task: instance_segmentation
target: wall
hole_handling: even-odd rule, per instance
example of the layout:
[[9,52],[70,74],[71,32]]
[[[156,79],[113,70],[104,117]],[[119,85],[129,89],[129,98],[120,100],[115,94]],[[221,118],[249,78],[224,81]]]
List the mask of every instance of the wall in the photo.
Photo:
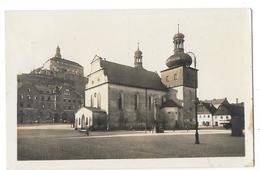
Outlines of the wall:
[[[155,111],[154,107],[156,103],[151,102],[152,107],[149,107],[149,102],[148,100],[150,95],[150,99],[157,99],[157,108],[156,113],[159,113],[159,107],[161,106],[163,98],[167,93],[163,91],[152,90],[148,89],[147,90],[140,88],[123,86],[119,85],[109,84],[108,89],[108,95],[109,109],[108,113],[109,127],[111,129],[127,129],[131,128],[140,129],[144,129],[147,121],[147,128],[151,128],[153,122]],[[122,106],[120,109],[119,104],[120,96],[124,95],[122,101]],[[138,93],[138,97],[137,108],[135,108],[135,97]]]

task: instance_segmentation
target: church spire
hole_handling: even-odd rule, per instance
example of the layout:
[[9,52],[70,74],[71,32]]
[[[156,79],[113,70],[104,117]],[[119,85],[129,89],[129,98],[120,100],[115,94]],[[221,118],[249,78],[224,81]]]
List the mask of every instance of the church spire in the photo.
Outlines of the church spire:
[[142,63],[142,59],[143,55],[142,57],[142,51],[140,51],[139,46],[139,41],[137,45],[138,45],[137,51],[135,52],[134,59],[134,64],[135,68],[143,68]]
[[55,57],[61,58],[60,49],[59,45],[57,45]]

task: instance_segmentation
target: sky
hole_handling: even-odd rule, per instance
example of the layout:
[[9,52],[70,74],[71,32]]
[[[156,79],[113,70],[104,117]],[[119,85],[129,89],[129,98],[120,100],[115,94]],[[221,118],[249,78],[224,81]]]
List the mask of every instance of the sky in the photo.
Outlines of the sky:
[[173,36],[178,32],[177,25],[180,24],[180,30],[185,36],[185,40],[184,44],[185,52],[191,51],[196,55],[199,72],[198,87],[198,97],[203,100],[205,99],[222,98],[227,97],[230,102],[235,102],[237,97],[240,101],[248,100],[251,96],[251,73],[252,69],[251,64],[251,11],[247,9],[168,9],[158,10],[88,10],[66,11],[6,11],[6,71],[10,81],[7,84],[16,79],[16,75],[22,73],[28,73],[32,70],[41,66],[47,60],[55,55],[56,46],[59,45],[61,49],[61,53],[63,58],[77,62],[83,66],[85,71],[86,76],[90,70],[90,63],[95,55],[101,56],[107,60],[127,65],[133,66],[134,60],[134,52],[136,51],[138,41],[140,44],[140,49],[143,53],[143,64],[146,70],[159,72],[167,68],[165,64],[166,59],[173,54]]

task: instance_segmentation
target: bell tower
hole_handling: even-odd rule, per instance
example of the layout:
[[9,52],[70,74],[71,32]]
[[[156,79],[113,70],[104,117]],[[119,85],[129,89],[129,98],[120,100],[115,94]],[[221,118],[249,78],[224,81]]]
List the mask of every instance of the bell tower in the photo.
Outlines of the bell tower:
[[143,55],[142,57],[142,51],[139,50],[139,42],[138,45],[137,51],[135,51],[134,60],[134,64],[135,68],[143,69],[142,63],[142,59]]
[[161,79],[163,84],[169,89],[175,89],[177,92],[177,99],[178,99],[182,101],[183,114],[183,119],[187,121],[195,121],[196,116],[195,115],[195,102],[197,83],[197,72],[198,70],[192,67],[191,68],[192,60],[192,59],[190,55],[184,52],[184,34],[180,33],[179,30],[179,24],[178,27],[178,33],[174,35],[173,39],[174,47],[174,54],[169,57],[166,61],[166,64],[168,68],[162,71],[161,72]]

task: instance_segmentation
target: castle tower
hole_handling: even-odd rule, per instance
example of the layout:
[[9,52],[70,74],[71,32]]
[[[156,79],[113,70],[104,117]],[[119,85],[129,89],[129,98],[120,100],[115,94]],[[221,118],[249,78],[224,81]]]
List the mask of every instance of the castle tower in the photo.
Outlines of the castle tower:
[[164,85],[169,89],[175,89],[177,92],[177,99],[181,100],[182,101],[183,113],[183,119],[187,121],[195,121],[195,96],[197,85],[197,69],[190,67],[191,63],[192,65],[192,60],[191,56],[184,52],[184,34],[180,33],[178,27],[178,33],[174,35],[173,39],[174,47],[174,54],[169,57],[166,61],[166,66],[167,64],[168,69],[161,71],[161,78]]
[[55,57],[61,58],[60,47],[58,46],[57,45]]
[[134,66],[137,68],[141,68],[142,69],[143,68],[142,63],[142,59],[143,55],[142,57],[142,51],[139,50],[139,42],[138,44],[138,48],[136,52],[135,51],[134,60]]

